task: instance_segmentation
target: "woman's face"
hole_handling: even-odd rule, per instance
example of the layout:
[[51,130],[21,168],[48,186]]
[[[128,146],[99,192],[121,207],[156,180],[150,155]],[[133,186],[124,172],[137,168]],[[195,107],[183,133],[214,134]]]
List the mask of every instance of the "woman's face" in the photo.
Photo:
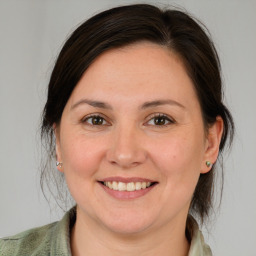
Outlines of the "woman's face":
[[78,214],[88,222],[115,232],[124,233],[135,233],[148,230],[155,230],[164,225],[185,222],[192,196],[198,180],[200,173],[210,171],[205,164],[207,157],[209,146],[209,141],[205,132],[199,103],[192,83],[186,72],[183,64],[177,56],[165,48],[149,43],[139,43],[124,48],[111,50],[98,57],[85,73],[75,88],[65,107],[60,124],[56,130],[57,144],[56,148],[58,161],[64,162],[60,170],[64,172],[69,189],[78,206]]

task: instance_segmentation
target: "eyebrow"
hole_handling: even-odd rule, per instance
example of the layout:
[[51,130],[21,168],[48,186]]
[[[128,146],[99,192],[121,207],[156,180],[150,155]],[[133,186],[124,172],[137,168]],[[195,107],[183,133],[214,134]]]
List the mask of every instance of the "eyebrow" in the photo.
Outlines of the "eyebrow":
[[71,109],[73,109],[79,106],[79,105],[86,104],[87,104],[93,107],[105,109],[109,109],[112,110],[113,108],[107,103],[106,103],[99,101],[91,100],[87,99],[83,99],[79,101],[71,106]]
[[[87,104],[93,107],[105,109],[113,110],[112,106],[109,104],[104,102],[92,100],[86,99],[81,99],[81,100],[77,102],[71,106],[71,110],[72,110],[80,105],[85,104]],[[157,100],[146,102],[139,108],[144,109],[146,109],[151,107],[155,107],[163,105],[173,105],[177,106],[181,108],[185,108],[185,106],[174,100],[168,99],[164,100]]]
[[184,106],[178,102],[174,100],[168,99],[164,100],[158,100],[146,102],[141,106],[141,109],[147,109],[145,108],[155,107],[163,105],[173,105],[177,106],[181,108],[185,108],[185,106]]

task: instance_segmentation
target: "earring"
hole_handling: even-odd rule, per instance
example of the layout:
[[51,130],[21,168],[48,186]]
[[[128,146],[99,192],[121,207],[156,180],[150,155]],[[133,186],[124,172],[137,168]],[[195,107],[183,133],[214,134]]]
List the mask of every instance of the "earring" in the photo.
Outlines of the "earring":
[[59,166],[61,168],[63,164],[64,163],[60,162],[56,161],[56,166]]
[[212,163],[210,161],[206,161],[206,166],[208,167],[212,167]]

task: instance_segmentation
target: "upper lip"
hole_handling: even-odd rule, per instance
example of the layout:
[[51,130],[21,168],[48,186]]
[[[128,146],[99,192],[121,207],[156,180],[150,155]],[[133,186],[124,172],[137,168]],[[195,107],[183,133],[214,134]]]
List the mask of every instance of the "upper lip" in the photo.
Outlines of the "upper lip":
[[152,182],[150,183],[156,182],[155,180],[147,179],[148,178],[134,177],[125,177],[115,176],[113,177],[108,177],[101,180],[99,181],[104,182],[109,182],[114,181],[126,183],[133,182]]

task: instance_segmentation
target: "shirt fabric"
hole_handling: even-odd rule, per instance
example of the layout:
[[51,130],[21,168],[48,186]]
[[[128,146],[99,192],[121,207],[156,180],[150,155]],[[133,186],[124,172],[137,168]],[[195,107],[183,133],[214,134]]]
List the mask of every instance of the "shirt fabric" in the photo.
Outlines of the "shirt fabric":
[[[70,232],[75,222],[76,218],[76,210],[77,209],[73,208],[66,213],[62,219],[58,222],[52,223],[42,227],[31,229],[11,237],[4,238],[0,239],[0,256],[45,256],[43,255],[52,256],[71,256],[70,239]],[[189,215],[190,229],[191,243],[189,252],[188,256],[212,256],[210,248],[205,242],[202,234],[198,227],[198,225],[194,219]]]

